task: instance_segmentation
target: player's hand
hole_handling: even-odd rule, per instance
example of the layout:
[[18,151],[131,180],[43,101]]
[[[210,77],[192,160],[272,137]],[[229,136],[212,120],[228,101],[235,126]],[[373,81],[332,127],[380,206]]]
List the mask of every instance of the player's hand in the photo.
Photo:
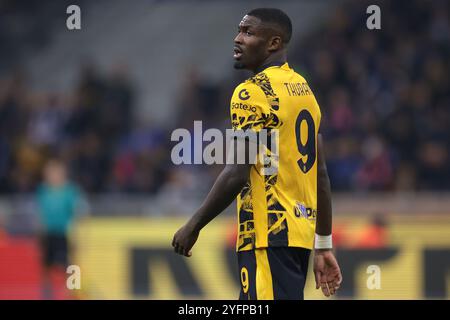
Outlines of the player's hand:
[[316,249],[314,257],[314,270],[316,285],[316,289],[321,288],[324,295],[328,297],[336,293],[339,288],[342,281],[342,275],[338,264],[331,249],[326,249]]
[[173,238],[172,243],[173,248],[174,246],[174,251],[179,254],[188,257],[192,255],[191,249],[197,240],[200,232],[195,230],[187,223],[176,232]]

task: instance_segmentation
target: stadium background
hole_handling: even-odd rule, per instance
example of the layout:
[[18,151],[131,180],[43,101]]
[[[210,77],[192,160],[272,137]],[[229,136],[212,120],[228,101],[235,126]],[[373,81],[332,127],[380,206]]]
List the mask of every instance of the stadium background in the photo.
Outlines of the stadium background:
[[[234,86],[249,74],[232,70],[232,41],[240,19],[250,8],[274,5],[266,1],[54,1],[0,1],[0,182],[0,299],[41,299],[41,249],[37,240],[39,225],[35,202],[36,189],[42,180],[42,167],[50,156],[58,153],[69,167],[71,179],[84,191],[88,213],[77,219],[71,230],[71,262],[81,267],[81,290],[71,291],[73,299],[235,299],[238,295],[238,280],[234,250],[234,205],[202,232],[191,259],[175,256],[170,247],[172,235],[195,209],[222,168],[203,165],[173,166],[170,159],[170,135],[174,128],[192,129],[194,120],[203,120],[203,127],[229,128],[228,103]],[[450,121],[449,68],[450,34],[448,1],[277,1],[277,5],[291,16],[294,24],[294,36],[289,53],[289,63],[308,80],[322,109],[327,158],[333,193],[335,246],[345,279],[338,299],[448,299],[450,295]],[[81,8],[81,30],[68,31],[66,27],[66,6],[77,3]],[[366,9],[372,3],[381,7],[381,30],[368,30]],[[371,291],[367,285],[370,265],[380,266],[382,288]],[[310,275],[305,298],[321,299]]]

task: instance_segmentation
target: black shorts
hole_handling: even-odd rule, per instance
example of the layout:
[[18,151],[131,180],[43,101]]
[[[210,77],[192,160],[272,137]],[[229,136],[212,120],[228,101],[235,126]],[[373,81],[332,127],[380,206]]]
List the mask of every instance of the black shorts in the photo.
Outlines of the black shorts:
[[44,266],[48,267],[57,265],[66,268],[68,264],[68,241],[66,235],[54,234],[44,234],[41,238],[42,255]]
[[271,247],[239,252],[238,253],[238,261],[241,283],[240,300],[304,300],[303,292],[305,284],[307,273],[309,258],[311,250],[303,248],[293,247]]

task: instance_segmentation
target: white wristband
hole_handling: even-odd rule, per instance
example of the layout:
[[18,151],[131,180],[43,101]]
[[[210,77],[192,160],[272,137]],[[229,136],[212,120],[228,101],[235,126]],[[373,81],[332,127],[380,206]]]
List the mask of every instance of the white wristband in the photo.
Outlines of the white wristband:
[[315,235],[315,243],[314,248],[317,249],[332,249],[332,235],[324,236],[316,234]]

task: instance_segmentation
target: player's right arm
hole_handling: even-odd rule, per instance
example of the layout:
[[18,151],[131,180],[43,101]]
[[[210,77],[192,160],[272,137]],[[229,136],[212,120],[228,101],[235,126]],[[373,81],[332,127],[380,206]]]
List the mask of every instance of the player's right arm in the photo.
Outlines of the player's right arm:
[[[329,237],[332,233],[332,216],[331,193],[330,181],[328,175],[323,147],[322,135],[318,134],[318,169],[317,192],[318,210],[316,226],[316,236]],[[342,281],[342,275],[339,266],[331,248],[317,248],[316,244],[314,255],[314,271],[316,283],[316,289],[321,288],[324,295],[328,297],[334,294],[339,287]]]
[[[200,232],[205,226],[231,204],[242,189],[249,179],[251,169],[253,161],[248,157],[249,143],[253,143],[246,139],[237,138],[230,143],[236,144],[228,156],[229,160],[233,159],[234,161],[228,161],[224,169],[219,175],[203,203],[194,215],[190,218],[188,222],[175,233],[172,241],[172,245],[176,253],[186,256],[191,256],[191,249],[197,240]],[[234,130],[251,130],[258,133],[263,127],[265,119],[264,114],[265,108],[268,108],[265,96],[261,89],[255,85],[250,83],[245,83],[238,86],[235,91],[231,100],[230,111],[232,126]],[[244,164],[237,164],[238,155],[246,155],[246,160]]]

